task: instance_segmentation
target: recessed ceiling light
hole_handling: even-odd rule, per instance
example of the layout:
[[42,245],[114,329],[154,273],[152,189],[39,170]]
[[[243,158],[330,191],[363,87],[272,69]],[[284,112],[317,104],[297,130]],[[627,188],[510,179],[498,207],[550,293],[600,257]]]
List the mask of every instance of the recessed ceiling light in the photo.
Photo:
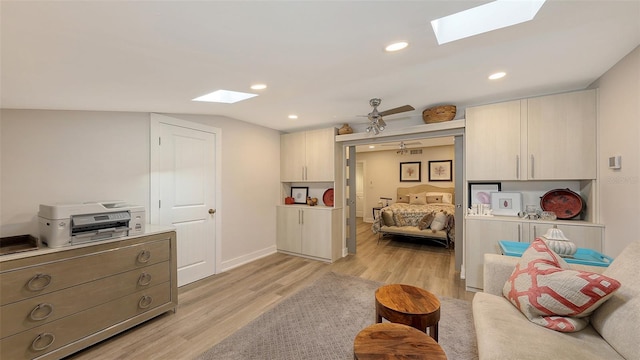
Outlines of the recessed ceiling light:
[[532,20],[543,5],[546,0],[521,0],[517,1],[507,0],[497,0],[492,2],[431,21],[432,27],[436,36],[438,44],[442,44],[483,33]]
[[287,116],[289,117],[287,118],[292,119],[298,119],[298,116],[294,114],[292,114]]
[[253,84],[255,85],[251,85],[251,89],[256,90],[262,90],[267,88],[267,85],[265,84]]
[[370,145],[369,148],[369,149],[373,149],[376,147],[374,145]]
[[398,42],[388,45],[385,49],[385,51],[390,52],[398,51],[403,49],[407,47],[408,45],[408,43],[403,41],[402,42]]
[[245,93],[225,90],[218,90],[211,93],[192,99],[192,101],[214,102],[223,103],[233,103],[248,99],[259,95],[255,94]]
[[497,72],[493,74],[492,74],[488,77],[490,80],[494,80],[502,78],[507,74],[504,72]]

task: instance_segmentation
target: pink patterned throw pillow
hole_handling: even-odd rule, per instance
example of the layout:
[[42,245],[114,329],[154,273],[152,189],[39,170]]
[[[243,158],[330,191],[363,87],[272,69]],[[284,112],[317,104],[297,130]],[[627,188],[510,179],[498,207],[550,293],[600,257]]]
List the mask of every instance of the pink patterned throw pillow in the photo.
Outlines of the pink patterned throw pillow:
[[521,259],[503,288],[503,295],[531,321],[539,325],[561,332],[573,332],[581,330],[588,325],[588,316],[611,296],[622,285],[616,280],[600,274],[570,269],[567,263],[557,254],[550,249],[543,240],[537,238],[523,254]]

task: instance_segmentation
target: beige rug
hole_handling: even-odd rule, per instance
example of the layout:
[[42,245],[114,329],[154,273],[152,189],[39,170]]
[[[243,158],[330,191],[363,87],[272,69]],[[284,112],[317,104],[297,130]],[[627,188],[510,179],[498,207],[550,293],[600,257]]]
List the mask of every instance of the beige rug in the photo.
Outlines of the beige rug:
[[[262,359],[284,360],[293,359],[331,359],[342,360],[353,359],[353,340],[359,331],[375,322],[374,291],[382,284],[336,273],[327,273],[310,285],[287,298],[265,313],[199,356],[197,359],[251,360]],[[440,297],[441,303],[441,319],[439,325],[439,342],[450,360],[478,359],[477,349],[470,303],[462,300]]]

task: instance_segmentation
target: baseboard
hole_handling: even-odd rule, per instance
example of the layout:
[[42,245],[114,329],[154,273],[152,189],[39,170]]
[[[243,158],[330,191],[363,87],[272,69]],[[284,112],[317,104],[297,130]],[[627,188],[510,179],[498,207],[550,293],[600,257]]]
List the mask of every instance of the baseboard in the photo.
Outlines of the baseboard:
[[277,252],[276,245],[267,248],[250,253],[239,257],[222,262],[221,267],[221,272],[224,272],[259,259]]
[[348,254],[348,248],[346,247],[344,247],[342,253],[342,257],[346,257]]

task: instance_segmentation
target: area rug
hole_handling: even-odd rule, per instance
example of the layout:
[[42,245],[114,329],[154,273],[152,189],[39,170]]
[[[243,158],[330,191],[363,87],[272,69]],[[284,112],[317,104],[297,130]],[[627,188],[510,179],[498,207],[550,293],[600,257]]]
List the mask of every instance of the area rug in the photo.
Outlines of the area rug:
[[[329,272],[305,288],[285,299],[269,310],[201,355],[196,359],[203,360],[221,359],[230,360],[244,360],[267,359],[279,360],[300,359],[331,359],[342,360],[353,359],[353,341],[359,331],[375,322],[375,290],[381,283],[365,280],[355,277]],[[439,342],[450,360],[478,359],[477,348],[470,303],[463,300],[440,297],[441,305],[441,319],[439,325]]]

